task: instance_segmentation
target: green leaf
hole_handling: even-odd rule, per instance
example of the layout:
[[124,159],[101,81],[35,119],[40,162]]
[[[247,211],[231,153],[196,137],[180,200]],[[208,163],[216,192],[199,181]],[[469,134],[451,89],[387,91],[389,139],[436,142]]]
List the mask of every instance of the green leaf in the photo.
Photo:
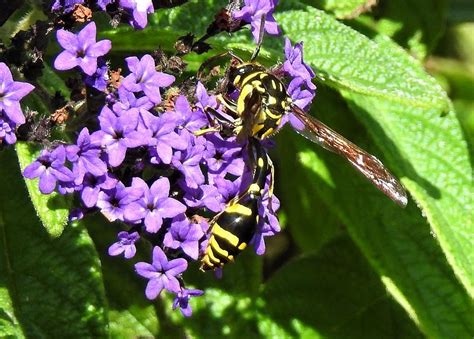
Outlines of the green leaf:
[[[10,149],[0,153],[0,179],[3,193],[0,197],[0,286],[2,295],[0,307],[3,315],[8,314],[10,318],[17,318],[12,323],[18,333],[24,332],[27,337],[103,337],[107,335],[104,291],[102,285],[100,265],[92,242],[84,228],[76,225],[69,226],[60,239],[53,239],[43,230],[29,201],[14,153]],[[8,290],[9,300],[4,298]]]
[[347,237],[342,237],[326,245],[319,254],[305,255],[290,262],[277,272],[266,284],[263,295],[268,316],[289,334],[293,337],[301,337],[311,329],[315,335],[310,337],[333,338],[391,338],[396,337],[409,338],[422,337],[414,324],[406,315],[403,310],[387,293],[377,274],[372,270],[356,247]]
[[52,68],[46,63],[43,68],[41,77],[38,80],[38,84],[42,86],[42,87],[49,95],[54,96],[57,90],[65,97],[68,98],[70,94],[70,90],[65,84],[62,78],[61,78],[56,71],[55,73]]
[[[59,237],[63,231],[68,221],[68,217],[70,204],[70,199],[55,192],[48,195],[44,195],[39,191],[37,178],[32,180],[24,178],[31,201],[41,222],[51,236],[55,237]],[[21,171],[27,166],[34,161],[39,153],[39,148],[24,142],[18,142],[16,145],[16,149]]]
[[451,0],[449,3],[449,21],[455,23],[472,21],[472,19],[474,16],[474,3],[469,0]]
[[256,298],[250,296],[245,294],[235,294],[219,288],[211,287],[206,287],[204,296],[194,298],[192,302],[193,313],[191,318],[184,318],[178,310],[174,311],[171,310],[171,300],[165,305],[165,309],[174,323],[183,327],[187,337],[204,338],[217,338],[225,336],[231,338],[260,338],[256,316],[257,302]]
[[[405,309],[426,335],[436,338],[451,336],[464,338],[474,331],[471,314],[473,310],[471,300],[448,266],[444,255],[439,247],[440,243],[453,235],[453,230],[434,224],[431,229],[412,200],[406,209],[402,210],[371,185],[361,176],[356,175],[353,168],[339,157],[320,149],[296,136],[291,135],[283,140],[286,146],[281,152],[298,155],[300,163],[314,174],[313,179],[320,188],[316,191],[347,227],[349,233],[379,275],[389,291]],[[397,136],[404,135],[406,146],[416,147],[416,151],[406,152],[409,156],[406,160],[398,154],[390,136],[384,138],[379,125],[372,120],[369,131],[384,152],[376,151],[373,146],[364,145],[365,135],[353,135],[355,131],[363,131],[362,127],[354,122],[346,108],[335,95],[321,88],[315,114],[323,121],[331,120],[331,126],[375,155],[386,154],[389,167],[408,176],[403,181],[416,197],[423,196],[428,202],[420,202],[428,212],[435,204],[448,204],[452,198],[446,190],[446,179],[450,180],[450,174],[442,168],[447,164],[427,150],[423,150],[422,144],[439,145],[438,139],[442,134],[444,142],[454,148],[444,152],[444,157],[454,151],[462,165],[465,150],[456,151],[459,141],[455,142],[432,126],[427,127],[422,124],[425,120],[410,124],[404,123],[403,116],[393,117],[392,125],[383,120],[386,126],[396,126]],[[460,183],[464,178],[451,178],[453,189],[461,190],[459,199],[469,199]],[[426,161],[426,166],[435,166],[434,171],[414,172],[409,160],[419,167],[419,162]],[[451,115],[438,119],[446,123],[445,128],[450,131],[456,126],[456,119]],[[291,175],[294,171],[292,163],[282,163],[280,176],[285,177]],[[446,218],[457,209],[456,204],[444,209]],[[455,259],[462,262],[468,254],[463,248]],[[377,119],[393,115],[381,111],[379,102]],[[436,214],[427,216],[429,221],[445,221]],[[416,109],[408,106],[403,112],[412,112],[404,116],[409,119]],[[451,223],[447,227],[457,227],[459,221],[450,219]],[[465,221],[468,216],[461,214],[457,217]],[[392,112],[397,106],[391,102]],[[459,160],[450,160],[457,166]],[[460,176],[456,170],[454,176]],[[436,199],[428,194],[435,194]]]
[[[281,208],[287,213],[288,219],[288,227],[291,231],[291,236],[301,250],[305,251],[311,251],[315,252],[327,242],[343,233],[343,226],[338,218],[318,195],[314,194],[318,189],[318,183],[312,179],[313,175],[304,168],[300,166],[292,167],[292,175],[284,177],[283,181],[277,173],[275,187],[277,190],[277,195],[281,201]],[[294,162],[294,154],[276,152],[277,159],[275,162],[278,168]],[[287,128],[278,135],[277,140],[280,145],[283,141],[282,137],[288,133],[295,133]]]
[[261,288],[262,278],[262,261],[250,247],[237,258],[235,264],[229,264],[224,267],[222,279],[216,278],[213,272],[200,272],[196,263],[190,266],[184,276],[187,286],[204,290],[205,295],[191,299],[193,314],[191,318],[184,318],[178,310],[171,311],[171,299],[165,306],[166,315],[176,324],[183,327],[188,336],[202,338],[215,338],[225,336],[232,338],[251,338],[258,337],[258,321],[256,313],[258,306],[258,296]]
[[154,303],[146,299],[144,294],[145,288],[145,280],[136,274],[133,266],[135,262],[142,261],[150,261],[149,257],[142,257],[143,251],[139,251],[133,260],[124,260],[122,256],[117,257],[113,257],[108,254],[108,247],[116,241],[118,230],[110,225],[110,222],[103,217],[99,216],[89,216],[81,222],[88,230],[95,244],[101,260],[104,279],[104,283],[109,306],[110,330],[111,337],[153,337],[159,335],[159,323]]
[[334,14],[338,18],[342,19],[347,18],[354,18],[362,13],[367,11],[377,4],[377,1],[371,0],[343,0],[345,1],[337,0],[301,0],[305,3]]
[[407,54],[388,44],[383,46],[350,28],[340,23],[332,17],[319,10],[308,7],[304,10],[289,10],[276,16],[286,35],[294,42],[305,40],[304,51],[305,59],[314,69],[321,80],[335,88],[361,94],[368,95],[421,108],[432,109],[440,114],[449,111],[450,104],[446,94],[433,78],[427,74],[419,63]]
[[0,27],[0,39],[4,42],[10,41],[11,38],[21,30],[25,31],[34,23],[39,20],[45,20],[46,16],[36,3],[32,1],[23,1],[18,4],[19,8],[9,17],[7,21],[3,23]]
[[[403,182],[429,222],[448,260],[458,277],[473,297],[474,295],[474,253],[472,249],[473,244],[470,235],[474,231],[472,221],[473,210],[472,201],[472,182],[468,148],[458,121],[454,112],[444,117],[439,117],[436,111],[418,110],[412,107],[378,100],[353,94],[343,93],[347,98],[353,100],[352,105],[360,120],[366,124],[375,140],[382,148],[392,164],[391,168],[404,175]],[[392,127],[384,134],[377,130],[378,123]],[[369,112],[377,111],[377,122],[375,122]]]
[[411,54],[415,56],[419,59],[425,58],[433,49],[444,32],[446,25],[448,2],[447,0],[418,0],[414,1],[402,0],[393,0],[381,5],[377,8],[376,17],[381,19],[373,20],[376,30],[390,37],[400,45],[409,50]]
[[[397,169],[407,177],[404,183],[423,212],[435,233],[446,256],[456,275],[465,286],[471,296],[474,296],[474,259],[473,242],[470,235],[474,231],[473,216],[474,210],[473,197],[473,171],[468,146],[456,115],[452,110],[447,116],[441,117],[435,108],[421,109],[403,104],[384,101],[347,92],[342,93],[350,101],[358,119],[366,125],[375,140],[384,151],[388,159],[393,161],[392,168]],[[384,39],[378,42],[382,48],[393,48],[393,43]],[[378,129],[378,125],[389,126],[383,133]],[[398,150],[394,150],[387,138],[392,141]],[[399,54],[404,52],[399,48]]]
[[[174,50],[174,45],[176,42],[177,38],[191,32],[197,36],[205,34],[207,26],[211,23],[218,9],[224,7],[221,2],[213,0],[200,0],[198,1],[191,1],[181,6],[171,9],[161,9],[156,11],[149,19],[149,25],[144,30],[136,31],[129,27],[122,26],[115,29],[110,29],[104,28],[100,34],[101,38],[112,39],[113,51],[145,51],[149,52],[154,50],[158,47],[167,50]],[[135,43],[140,40],[140,44]]]
[[312,43],[305,45],[305,57],[318,71],[328,75],[328,83],[343,92],[344,96],[356,106],[357,116],[367,127],[389,161],[390,168],[407,177],[404,182],[424,212],[438,237],[441,245],[456,274],[470,292],[474,296],[474,279],[472,269],[474,265],[474,253],[468,235],[472,227],[472,200],[472,181],[468,174],[472,172],[466,143],[454,114],[441,118],[440,114],[446,111],[451,105],[445,93],[432,77],[426,74],[420,65],[392,42],[384,37],[378,37],[376,41],[372,41],[317,10],[308,7],[305,11],[290,11],[281,16],[282,26],[290,37],[306,40],[311,36]]
[[[7,283],[4,276],[0,276],[0,337],[5,338],[9,337],[14,338],[22,338],[26,337],[18,323],[18,320],[15,315],[13,306],[11,298],[8,290]],[[0,214],[0,227],[4,224]],[[0,267],[0,270],[3,270],[3,263]],[[5,246],[3,243],[1,247]]]

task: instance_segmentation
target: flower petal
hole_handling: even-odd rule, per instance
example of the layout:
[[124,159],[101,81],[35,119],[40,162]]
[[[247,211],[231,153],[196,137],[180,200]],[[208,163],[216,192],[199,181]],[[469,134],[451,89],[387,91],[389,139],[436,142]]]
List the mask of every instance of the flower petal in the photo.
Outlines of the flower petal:
[[155,267],[152,265],[148,263],[144,262],[139,262],[135,264],[135,270],[137,274],[143,277],[150,279],[156,278],[158,274]]
[[184,204],[175,199],[171,198],[168,198],[161,201],[160,202],[159,207],[159,211],[160,215],[164,218],[171,218],[185,212],[187,208]]
[[167,266],[166,273],[169,276],[175,276],[185,271],[186,270],[188,265],[186,260],[182,258],[178,258],[170,261],[169,262]]
[[86,54],[92,57],[99,57],[104,55],[108,53],[110,50],[112,46],[111,41],[106,39],[107,40],[102,40],[89,47]]
[[155,279],[151,279],[148,283],[146,287],[145,293],[146,297],[150,300],[157,298],[159,294],[160,294],[164,287],[164,283],[163,283],[162,279],[156,278]]
[[45,194],[49,194],[53,192],[56,186],[57,181],[55,176],[51,174],[49,170],[46,170],[41,176],[39,182],[39,188],[41,193]]
[[144,222],[147,232],[151,233],[155,233],[159,231],[163,223],[163,220],[161,216],[157,213],[150,212],[146,214]]
[[61,30],[58,30],[56,35],[58,43],[67,51],[73,52],[75,55],[75,53],[78,49],[78,41],[77,36],[73,33],[63,29],[59,29]]
[[58,70],[69,70],[77,66],[78,64],[78,59],[75,54],[71,53],[71,52],[66,50],[66,51],[61,52],[56,58],[54,62],[54,68]]
[[10,100],[14,100],[18,101],[31,92],[35,87],[29,83],[23,82],[13,81],[15,82],[11,83],[8,89],[8,93],[6,93],[5,97],[9,98]]

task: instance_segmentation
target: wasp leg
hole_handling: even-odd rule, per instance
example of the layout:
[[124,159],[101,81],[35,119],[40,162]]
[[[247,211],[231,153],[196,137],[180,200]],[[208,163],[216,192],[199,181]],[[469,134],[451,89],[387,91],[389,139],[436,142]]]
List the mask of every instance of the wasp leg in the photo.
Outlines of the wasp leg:
[[205,114],[206,114],[210,122],[214,124],[216,123],[216,121],[225,126],[230,127],[235,125],[237,120],[235,117],[222,112],[220,112],[215,109],[211,107],[207,106],[205,110]]
[[244,63],[244,62],[241,58],[236,55],[231,51],[228,51],[221,53],[211,57],[204,62],[202,64],[198,70],[197,75],[198,80],[202,80],[204,79],[203,74],[204,70],[220,59],[228,58],[232,58],[236,59],[239,63]]
[[228,119],[234,119],[231,117],[224,117],[221,112],[218,111],[211,107],[207,106],[204,111],[207,117],[211,127],[199,130],[194,132],[194,135],[198,136],[203,135],[208,133],[219,132],[223,131],[224,128],[233,130],[235,128],[237,120],[235,119],[231,121]]
[[216,96],[216,100],[220,103],[228,110],[233,114],[236,116],[240,116],[239,115],[237,111],[237,105],[234,100],[233,100],[226,95],[224,95],[220,94]]
[[200,136],[211,133],[219,132],[223,129],[220,127],[212,127],[203,129],[193,132],[193,134],[196,136]]
[[272,202],[274,187],[275,179],[275,175],[274,177],[275,172],[274,165],[270,157],[267,154],[268,160],[268,165],[270,169],[270,182],[268,192],[269,205],[269,209],[273,211]]
[[[262,146],[255,139],[251,139],[250,142],[254,149],[249,150],[249,158],[251,162],[255,169],[254,178],[261,177],[259,180],[259,187],[262,191],[261,193],[262,195],[268,173],[270,174],[270,181],[268,191],[269,207],[272,211],[272,201],[274,189],[274,179],[275,171],[273,162],[268,154],[264,150]],[[262,176],[261,172],[256,172],[261,170],[261,166],[265,166],[265,171]],[[254,150],[256,154],[253,153]]]
[[264,29],[266,16],[263,15],[261,18],[260,28],[258,42],[257,41],[257,46],[253,53],[251,57],[250,62],[254,62],[258,55],[263,41],[264,33]]

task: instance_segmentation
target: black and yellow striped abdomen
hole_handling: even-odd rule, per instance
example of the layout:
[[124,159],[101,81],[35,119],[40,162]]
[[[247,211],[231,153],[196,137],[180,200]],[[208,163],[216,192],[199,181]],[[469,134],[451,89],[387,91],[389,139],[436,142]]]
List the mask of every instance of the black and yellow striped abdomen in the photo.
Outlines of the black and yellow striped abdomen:
[[208,244],[204,254],[201,260],[201,270],[212,270],[221,267],[229,262],[233,262],[235,257],[248,246],[254,235],[259,221],[258,210],[258,203],[262,196],[267,175],[270,170],[267,154],[264,151],[262,146],[257,142],[256,145],[256,167],[252,183],[244,194],[230,203],[225,209],[214,217],[211,221],[210,235]]
[[258,222],[257,197],[248,200],[246,203],[236,203],[229,206],[220,214],[216,218],[212,223],[211,230],[211,234],[205,254],[202,260],[201,270],[209,270],[221,267],[229,262],[233,262],[235,257],[246,248],[253,236]]

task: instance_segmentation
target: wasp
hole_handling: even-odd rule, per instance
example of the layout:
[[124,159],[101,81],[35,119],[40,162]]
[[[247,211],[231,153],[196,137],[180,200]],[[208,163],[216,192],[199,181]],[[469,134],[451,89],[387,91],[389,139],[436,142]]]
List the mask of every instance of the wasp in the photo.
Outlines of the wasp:
[[[271,161],[263,147],[260,143],[255,142],[251,142],[255,151],[255,169],[252,182],[245,192],[241,195],[233,199],[222,212],[218,213],[210,222],[210,235],[208,244],[201,262],[201,270],[205,271],[221,267],[229,262],[233,262],[236,256],[247,247],[254,235],[259,221],[258,208],[258,203],[263,194],[267,176],[272,172],[273,167]],[[271,197],[272,187],[272,182],[269,189],[269,194]],[[271,174],[271,179],[273,182],[273,174]]]
[[[381,191],[400,206],[405,207],[407,203],[407,194],[402,185],[378,159],[345,138],[294,104],[283,82],[263,66],[254,61],[260,48],[260,40],[250,62],[246,62],[231,52],[226,52],[208,59],[197,72],[200,78],[204,68],[218,59],[230,56],[233,61],[227,70],[222,92],[217,98],[225,108],[227,114],[232,116],[233,121],[223,121],[216,110],[208,109],[219,123],[207,130],[219,131],[226,126],[230,127],[237,140],[255,140],[254,145],[276,133],[285,115],[292,113],[301,121],[304,127],[296,131],[311,141],[343,157]],[[231,203],[211,221],[210,241],[202,261],[202,269],[206,270],[220,267],[225,263],[233,260],[236,255],[245,248],[255,232],[258,216],[252,205],[261,197],[255,189],[262,189],[263,182],[260,176],[265,172],[274,170],[268,160],[264,161],[257,146],[257,164],[253,182],[243,195],[251,197],[245,204]],[[232,99],[230,93],[235,90],[239,91],[237,98]],[[259,167],[258,161],[264,166]],[[241,201],[238,196],[235,201]]]
[[[387,196],[402,207],[407,205],[407,195],[405,189],[390,171],[385,167],[381,161],[345,138],[317,119],[305,112],[294,103],[286,91],[286,87],[281,80],[271,73],[263,66],[255,62],[246,62],[230,52],[215,57],[229,55],[239,63],[235,66],[231,66],[228,72],[228,88],[240,90],[236,100],[232,100],[226,92],[218,95],[218,99],[235,118],[230,124],[238,139],[253,138],[260,140],[270,137],[276,133],[284,115],[292,113],[302,122],[304,129],[294,129],[306,138],[328,150],[340,155],[346,159],[373,184]],[[221,129],[220,124],[215,130]],[[217,116],[218,112],[212,111]]]

